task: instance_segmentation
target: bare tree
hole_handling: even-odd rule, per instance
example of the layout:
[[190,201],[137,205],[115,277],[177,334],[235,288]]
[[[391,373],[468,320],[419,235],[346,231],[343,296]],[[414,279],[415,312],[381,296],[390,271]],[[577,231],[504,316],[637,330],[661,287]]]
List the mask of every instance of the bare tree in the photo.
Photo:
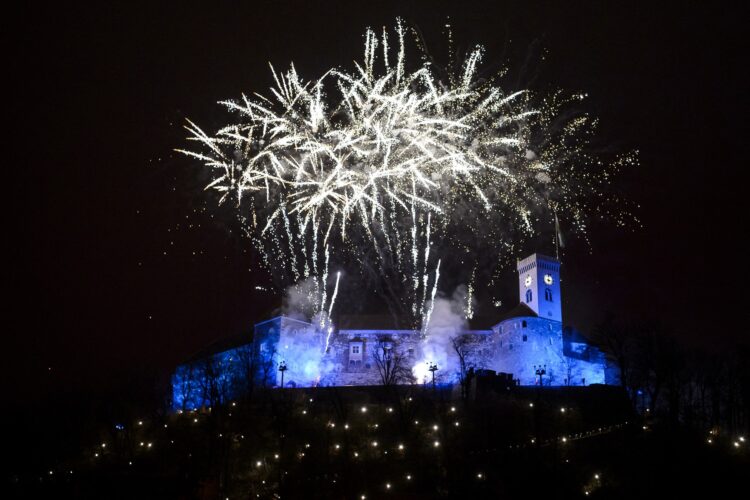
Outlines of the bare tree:
[[252,399],[253,393],[259,374],[259,360],[257,344],[252,343],[243,346],[237,349],[236,353],[238,365],[238,372],[236,373],[235,388],[235,393],[243,396],[248,400]]
[[636,386],[633,373],[635,361],[637,359],[636,350],[636,339],[632,329],[622,326],[615,321],[614,315],[608,314],[604,321],[596,328],[594,334],[596,342],[601,345],[605,352],[614,359],[619,369],[620,379],[620,383],[627,390],[634,404],[636,397]]
[[572,385],[572,377],[573,369],[575,365],[575,360],[569,356],[564,356],[563,359],[566,372],[565,385],[568,386]]
[[258,359],[259,373],[261,386],[265,389],[271,383],[275,381],[276,361],[276,350],[274,349],[267,353],[259,352],[257,353]]
[[179,409],[184,410],[188,409],[188,404],[195,405],[193,398],[196,385],[195,376],[195,367],[193,362],[189,363],[180,367],[179,366],[174,376],[177,382],[173,385],[173,390],[177,390],[181,401]]
[[469,339],[466,335],[459,336],[450,338],[452,346],[458,357],[459,363],[459,369],[458,373],[461,390],[461,396],[465,401],[468,397],[469,391],[469,384],[467,358],[469,351],[468,345],[469,343]]
[[373,352],[372,357],[379,374],[382,385],[387,386],[391,386],[403,383],[410,382],[413,376],[407,362],[407,357],[404,353],[395,351],[390,342],[384,341],[380,341]]

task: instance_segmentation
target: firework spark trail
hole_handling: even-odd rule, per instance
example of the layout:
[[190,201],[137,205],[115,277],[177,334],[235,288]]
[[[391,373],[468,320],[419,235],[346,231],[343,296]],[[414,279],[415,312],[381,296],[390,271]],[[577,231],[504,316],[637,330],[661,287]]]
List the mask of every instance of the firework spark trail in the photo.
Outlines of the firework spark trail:
[[[577,198],[606,184],[607,174],[596,177],[583,167],[601,164],[584,152],[592,121],[585,115],[566,120],[559,112],[563,104],[584,98],[582,94],[567,98],[558,93],[535,100],[527,90],[504,91],[494,79],[478,81],[477,72],[484,53],[480,46],[472,50],[457,74],[450,73],[444,82],[429,62],[410,70],[406,57],[406,27],[397,19],[394,38],[366,30],[363,59],[352,70],[330,69],[314,81],[303,81],[292,64],[285,73],[270,66],[275,85],[268,96],[256,94],[220,103],[240,116],[240,122],[220,128],[215,135],[208,135],[191,121],[186,127],[192,139],[203,147],[202,152],[177,150],[199,161],[214,173],[206,188],[220,192],[220,204],[230,198],[252,205],[254,242],[272,273],[289,286],[311,276],[316,280],[310,300],[314,313],[326,312],[329,259],[353,254],[355,262],[364,258],[363,242],[375,250],[376,265],[386,266],[385,255],[393,263],[395,291],[406,286],[399,300],[408,299],[412,324],[425,326],[438,286],[440,261],[449,255],[452,242],[470,231],[475,243],[500,255],[514,245],[502,228],[511,226],[520,233],[532,235],[552,203],[579,230],[585,229],[585,207]],[[622,157],[614,167],[633,163],[632,158]],[[435,280],[428,295],[429,275],[434,268]],[[476,286],[472,270],[470,296]],[[441,245],[431,250],[432,238]],[[466,268],[477,269],[470,261]]]
[[334,305],[338,292],[340,276],[340,272],[341,271],[337,272],[336,280],[332,297],[329,305],[328,316],[331,317]]
[[[327,319],[330,323],[333,311],[333,310],[337,295],[338,295],[339,283],[341,272],[337,272],[336,280],[332,297],[329,305]],[[325,342],[324,353],[328,352],[328,350],[330,343],[330,337],[333,331],[332,326],[329,326],[327,332],[326,340]],[[326,317],[321,320],[321,327],[325,327]]]
[[435,270],[435,274],[431,296],[426,310],[424,314],[424,318],[421,335],[422,339],[426,338],[429,333],[429,325],[432,314],[434,307],[440,273],[439,272],[441,261],[442,260],[438,260]]

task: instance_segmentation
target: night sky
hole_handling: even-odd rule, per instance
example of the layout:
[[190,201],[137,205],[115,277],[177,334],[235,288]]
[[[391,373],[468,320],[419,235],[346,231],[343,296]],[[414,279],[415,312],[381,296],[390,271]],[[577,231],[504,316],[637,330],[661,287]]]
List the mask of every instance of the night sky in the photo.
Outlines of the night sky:
[[[639,6],[606,2],[395,2],[315,2],[205,2],[203,6],[156,2],[98,2],[91,6],[37,4],[8,18],[13,26],[6,75],[17,88],[5,94],[12,116],[5,124],[13,130],[5,146],[7,276],[4,371],[16,397],[33,397],[51,377],[71,391],[87,391],[137,369],[166,374],[179,362],[217,338],[250,331],[253,322],[267,317],[279,301],[253,289],[267,281],[254,263],[248,241],[240,238],[230,209],[216,209],[216,194],[202,191],[208,179],[198,164],[171,151],[186,144],[185,117],[213,131],[228,115],[215,102],[254,91],[265,92],[272,82],[267,62],[283,67],[293,60],[301,74],[312,77],[332,65],[347,65],[360,57],[365,27],[392,26],[397,15],[420,28],[427,40],[440,48],[447,15],[459,46],[486,45],[486,65],[521,67],[529,51],[545,48],[547,56],[531,86],[588,92],[587,109],[601,118],[598,142],[614,151],[640,150],[640,166],[617,177],[615,188],[635,204],[643,226],[615,230],[594,224],[590,244],[572,239],[564,252],[565,320],[587,331],[609,310],[621,318],[641,318],[666,324],[679,336],[727,343],[746,342],[742,239],[746,225],[745,182],[741,180],[747,157],[743,129],[746,113],[741,17],[729,10],[645,2]],[[515,304],[515,269],[507,269],[506,304]]]

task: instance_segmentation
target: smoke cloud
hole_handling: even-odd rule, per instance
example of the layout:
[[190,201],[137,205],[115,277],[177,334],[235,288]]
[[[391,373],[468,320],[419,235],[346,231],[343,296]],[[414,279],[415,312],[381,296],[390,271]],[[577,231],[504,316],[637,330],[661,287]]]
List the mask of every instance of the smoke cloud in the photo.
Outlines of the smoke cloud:
[[467,288],[462,284],[454,292],[451,297],[437,297],[432,305],[432,313],[425,328],[426,337],[421,346],[420,359],[411,370],[419,383],[432,381],[432,375],[429,370],[430,363],[437,364],[438,370],[435,374],[436,381],[449,382],[457,378],[457,374],[460,369],[458,357],[453,347],[451,339],[469,328],[466,317],[467,297]]

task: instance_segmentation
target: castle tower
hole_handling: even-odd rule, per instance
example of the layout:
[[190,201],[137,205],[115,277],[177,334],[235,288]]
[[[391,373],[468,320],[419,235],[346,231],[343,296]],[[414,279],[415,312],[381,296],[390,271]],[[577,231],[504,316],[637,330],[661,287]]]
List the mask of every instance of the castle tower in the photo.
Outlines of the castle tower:
[[519,275],[519,300],[533,310],[541,318],[562,322],[561,295],[560,279],[559,278],[560,262],[554,258],[536,253],[518,261],[517,268]]

